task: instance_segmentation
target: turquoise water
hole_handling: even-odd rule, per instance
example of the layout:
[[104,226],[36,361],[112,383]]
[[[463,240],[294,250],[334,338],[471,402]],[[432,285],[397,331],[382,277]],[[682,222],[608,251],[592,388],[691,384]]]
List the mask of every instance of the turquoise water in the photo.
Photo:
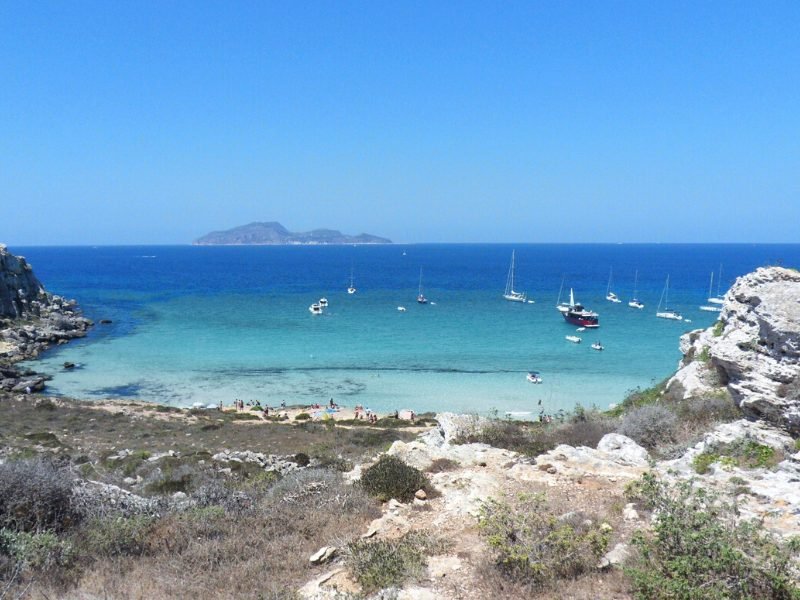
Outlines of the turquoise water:
[[[197,247],[33,248],[13,249],[25,254],[49,289],[80,300],[90,318],[112,318],[112,326],[97,325],[87,339],[50,352],[33,367],[53,375],[50,391],[79,398],[124,397],[181,405],[258,399],[271,405],[335,401],[346,405],[363,404],[379,412],[400,409],[484,412],[493,409],[525,416],[571,408],[577,403],[607,407],[638,386],[647,386],[671,374],[679,360],[678,339],[683,331],[712,324],[717,315],[697,310],[707,296],[709,272],[724,261],[723,290],[737,276],[769,261],[800,262],[800,246],[614,246],[610,245],[516,246],[518,289],[526,289],[536,304],[509,303],[501,298],[512,247],[499,245],[372,246],[368,247],[303,247],[207,248]],[[562,276],[576,288],[576,298],[600,314],[601,329],[580,333],[584,342],[578,346],[563,339],[575,331],[554,308]],[[692,321],[688,324],[657,319],[654,315],[667,273],[671,276],[670,304]],[[614,305],[604,300],[610,266],[614,266],[616,292],[625,302]],[[626,306],[639,268],[639,298],[648,305],[641,311]],[[324,295],[331,304],[322,317],[309,314],[308,305]],[[415,303],[420,265],[424,270],[425,293],[433,304]],[[528,384],[524,374],[533,369],[542,372],[543,384]],[[351,266],[355,270],[357,294],[346,294]],[[80,364],[74,372],[60,369],[64,360]],[[598,353],[589,346],[600,339],[607,350]]]

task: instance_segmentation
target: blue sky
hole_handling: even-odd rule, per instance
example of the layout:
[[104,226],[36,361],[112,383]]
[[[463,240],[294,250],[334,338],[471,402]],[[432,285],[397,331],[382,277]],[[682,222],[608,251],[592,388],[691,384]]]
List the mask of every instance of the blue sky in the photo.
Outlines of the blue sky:
[[206,232],[259,220],[277,220],[293,231],[329,226],[350,233],[369,232],[408,242],[797,242],[800,213],[800,3],[794,2],[146,2],[0,2],[0,242],[15,244],[186,243]]

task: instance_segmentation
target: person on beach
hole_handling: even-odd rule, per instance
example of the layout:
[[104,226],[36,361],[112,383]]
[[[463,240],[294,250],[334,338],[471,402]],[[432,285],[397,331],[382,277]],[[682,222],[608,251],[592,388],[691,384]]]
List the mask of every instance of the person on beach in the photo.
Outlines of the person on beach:
[[335,404],[333,399],[331,396],[329,403],[329,407],[331,408],[335,408]]

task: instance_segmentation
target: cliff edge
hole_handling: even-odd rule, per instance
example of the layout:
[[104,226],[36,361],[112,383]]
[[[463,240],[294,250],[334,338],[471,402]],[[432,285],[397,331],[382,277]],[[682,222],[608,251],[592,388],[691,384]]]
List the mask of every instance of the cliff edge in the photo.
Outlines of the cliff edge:
[[800,271],[779,267],[765,267],[738,278],[726,295],[719,321],[712,328],[690,332],[681,338],[681,349],[684,356],[679,370],[667,386],[671,393],[688,398],[720,386],[725,386],[746,416],[753,419],[762,419],[795,435],[800,434]]

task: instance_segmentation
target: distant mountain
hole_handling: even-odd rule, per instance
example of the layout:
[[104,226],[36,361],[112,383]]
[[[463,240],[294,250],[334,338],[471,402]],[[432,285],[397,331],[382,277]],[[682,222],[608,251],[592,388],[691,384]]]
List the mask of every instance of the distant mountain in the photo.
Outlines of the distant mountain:
[[392,242],[388,239],[364,233],[356,236],[346,235],[337,230],[325,229],[317,229],[307,232],[290,232],[278,222],[256,222],[223,231],[217,231],[204,235],[193,242],[194,245],[285,245],[289,244],[306,245],[347,244],[387,244]]

